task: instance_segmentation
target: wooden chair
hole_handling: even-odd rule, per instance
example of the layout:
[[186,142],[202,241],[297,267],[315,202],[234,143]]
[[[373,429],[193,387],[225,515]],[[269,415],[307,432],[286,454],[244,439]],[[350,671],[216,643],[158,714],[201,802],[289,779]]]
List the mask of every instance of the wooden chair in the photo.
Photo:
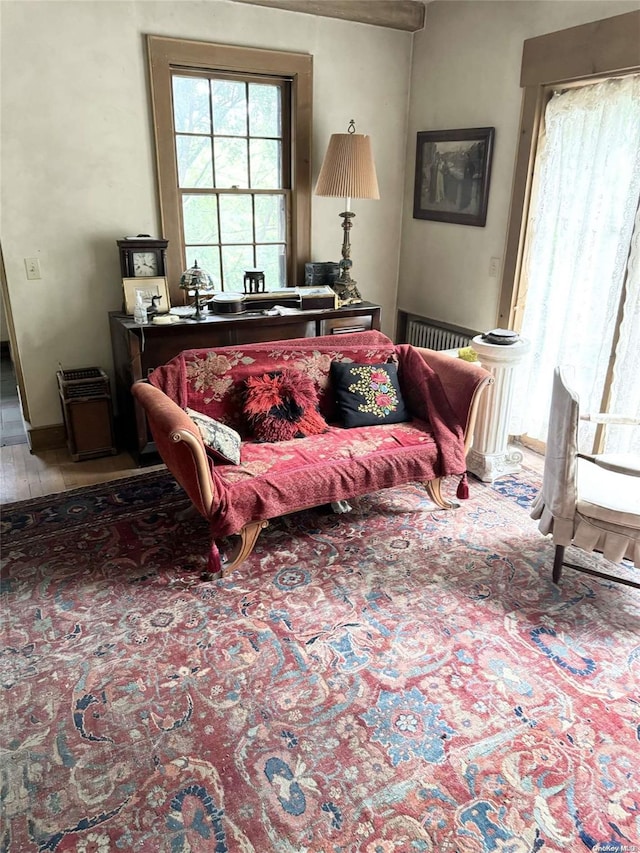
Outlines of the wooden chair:
[[[637,457],[587,456],[578,452],[579,398],[569,386],[563,369],[555,368],[542,488],[532,507],[531,517],[539,521],[539,528],[543,534],[551,534],[555,547],[552,581],[559,583],[563,567],[569,567],[582,572],[640,588],[640,583],[626,578],[565,561],[565,549],[571,545],[582,550],[601,552],[607,560],[620,564],[624,559],[640,569],[640,461]],[[635,423],[637,419],[606,416],[587,416],[590,421],[602,418],[607,422]]]

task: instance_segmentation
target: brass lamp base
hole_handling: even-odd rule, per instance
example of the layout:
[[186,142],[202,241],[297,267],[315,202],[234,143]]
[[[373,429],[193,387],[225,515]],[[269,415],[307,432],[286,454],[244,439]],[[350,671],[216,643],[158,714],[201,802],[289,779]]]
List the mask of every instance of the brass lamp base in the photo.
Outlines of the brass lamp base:
[[349,234],[355,214],[350,211],[346,211],[339,214],[343,221],[342,225],[343,231],[342,258],[339,264],[340,272],[338,279],[331,286],[337,296],[338,307],[345,305],[359,304],[363,301],[357,287],[357,282],[350,277],[350,270],[352,266],[350,241]]
[[349,235],[352,225],[352,221],[355,216],[352,212],[347,211],[340,214],[343,220],[343,233],[342,258],[339,264],[340,273],[335,282],[331,285],[337,296],[338,307],[362,303],[362,298],[357,287],[357,282],[351,278],[350,270],[352,266],[350,241]]
[[356,281],[349,278],[345,280],[338,278],[331,286],[336,294],[339,308],[345,305],[359,304],[363,301],[358,289]]

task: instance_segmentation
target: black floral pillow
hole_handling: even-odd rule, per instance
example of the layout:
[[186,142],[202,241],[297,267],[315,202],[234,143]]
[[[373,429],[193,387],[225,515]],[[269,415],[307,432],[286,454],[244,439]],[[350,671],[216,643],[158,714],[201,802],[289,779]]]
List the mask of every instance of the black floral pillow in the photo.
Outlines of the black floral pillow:
[[232,428],[204,414],[185,407],[185,412],[189,415],[198,428],[204,444],[210,455],[215,459],[237,465],[241,462],[241,436]]
[[403,400],[399,384],[396,365],[391,363],[368,365],[348,363],[340,363],[334,361],[331,366],[331,376],[338,409],[345,427],[353,427],[389,423],[397,423],[410,420],[410,416]]

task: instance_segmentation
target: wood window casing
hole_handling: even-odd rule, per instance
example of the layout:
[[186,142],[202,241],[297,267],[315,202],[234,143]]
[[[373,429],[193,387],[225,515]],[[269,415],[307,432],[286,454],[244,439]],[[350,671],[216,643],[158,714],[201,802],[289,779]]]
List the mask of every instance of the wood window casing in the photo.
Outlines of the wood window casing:
[[524,303],[523,272],[523,260],[537,149],[544,109],[554,87],[574,85],[640,70],[640,10],[529,39],[524,42],[520,82],[523,92],[518,150],[517,151],[499,305],[498,326],[520,330]]
[[183,248],[184,244],[173,127],[172,73],[195,71],[238,74],[248,77],[254,75],[256,79],[277,78],[288,81],[290,93],[287,106],[291,110],[290,135],[285,144],[290,144],[290,220],[288,224],[288,252],[287,275],[289,284],[298,284],[304,280],[304,264],[310,255],[311,203],[312,57],[307,54],[284,52],[153,36],[147,36],[153,118],[156,142],[156,154],[161,220],[163,235],[169,242],[167,257],[167,274],[172,303],[182,302],[184,295],[178,284],[183,268]]

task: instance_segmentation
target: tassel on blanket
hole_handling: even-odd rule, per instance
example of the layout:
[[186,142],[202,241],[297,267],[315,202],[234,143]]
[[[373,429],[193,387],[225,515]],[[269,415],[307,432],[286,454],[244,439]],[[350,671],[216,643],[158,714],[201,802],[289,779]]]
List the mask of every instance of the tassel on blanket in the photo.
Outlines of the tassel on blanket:
[[469,498],[469,492],[467,476],[466,471],[462,476],[458,485],[456,494],[458,499],[464,500]]

